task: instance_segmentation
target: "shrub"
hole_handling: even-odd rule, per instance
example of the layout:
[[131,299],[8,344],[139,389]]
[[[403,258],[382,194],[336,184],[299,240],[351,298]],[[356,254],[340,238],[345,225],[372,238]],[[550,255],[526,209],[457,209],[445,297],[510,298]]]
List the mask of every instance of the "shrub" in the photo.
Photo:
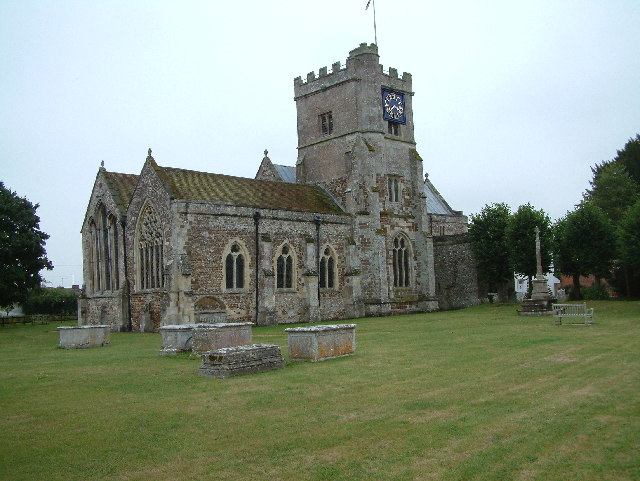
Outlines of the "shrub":
[[39,314],[50,314],[55,315],[59,314],[74,315],[77,313],[77,302],[80,292],[61,288],[43,288],[30,291],[26,300],[23,305],[23,310],[26,315]]
[[605,286],[601,285],[602,286],[593,286],[585,287],[581,289],[583,298],[586,300],[607,300],[611,297],[609,293]]

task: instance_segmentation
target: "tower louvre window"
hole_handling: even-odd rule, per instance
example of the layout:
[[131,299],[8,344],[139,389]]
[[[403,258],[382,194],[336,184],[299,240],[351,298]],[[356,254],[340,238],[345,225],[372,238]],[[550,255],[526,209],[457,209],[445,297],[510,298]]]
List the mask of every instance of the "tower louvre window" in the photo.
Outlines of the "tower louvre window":
[[321,135],[328,135],[332,134],[333,130],[333,123],[332,112],[327,112],[319,115]]
[[400,136],[400,124],[396,123],[397,122],[388,121],[388,134],[396,136]]

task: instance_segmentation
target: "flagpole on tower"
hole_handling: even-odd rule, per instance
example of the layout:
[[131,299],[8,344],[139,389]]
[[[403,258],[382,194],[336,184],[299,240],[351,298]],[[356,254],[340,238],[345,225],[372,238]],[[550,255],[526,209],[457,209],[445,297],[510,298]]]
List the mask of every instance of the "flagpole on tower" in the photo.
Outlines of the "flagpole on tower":
[[375,0],[368,0],[365,10],[367,10],[368,9],[370,4],[373,3],[373,10],[374,30],[374,41],[376,45],[378,44],[377,39],[377,34],[376,17],[375,4]]

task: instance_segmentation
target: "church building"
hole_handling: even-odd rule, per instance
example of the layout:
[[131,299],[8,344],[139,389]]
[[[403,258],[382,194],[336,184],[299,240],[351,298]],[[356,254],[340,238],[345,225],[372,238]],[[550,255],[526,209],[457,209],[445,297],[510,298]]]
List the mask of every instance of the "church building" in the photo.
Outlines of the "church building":
[[82,227],[84,289],[79,304],[79,324],[110,324],[113,330],[152,331],[163,325],[218,321],[250,321],[258,325],[267,325],[344,319],[465,307],[479,302],[477,277],[470,245],[466,237],[467,218],[450,207],[425,175],[414,137],[412,75],[381,66],[376,45],[363,44],[350,52],[345,65],[340,62],[293,80],[297,112],[298,156],[295,168],[272,163],[266,150],[254,180],[164,166],[153,157],[151,148],[139,174],[123,174],[99,168]]

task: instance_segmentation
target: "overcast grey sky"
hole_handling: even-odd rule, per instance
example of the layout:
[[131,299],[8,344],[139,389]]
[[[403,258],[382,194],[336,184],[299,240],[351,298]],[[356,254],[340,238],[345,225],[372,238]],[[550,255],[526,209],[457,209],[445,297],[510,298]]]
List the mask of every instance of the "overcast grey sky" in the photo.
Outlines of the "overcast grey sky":
[[[254,177],[266,147],[274,163],[296,164],[296,119],[292,79],[344,59],[361,42],[374,42],[372,8],[365,12],[366,0],[175,1],[97,0],[0,0],[0,182],[40,205],[41,228],[51,236],[46,249],[56,268],[44,276],[54,285],[82,283],[80,229],[91,190],[101,159],[109,171],[139,174],[150,146],[159,165],[249,177]],[[640,0],[516,0],[494,1],[376,0],[378,42],[382,65],[413,73],[415,132],[425,171],[453,208],[476,214],[488,202],[506,202],[514,209],[528,201],[557,219],[578,202],[591,177],[590,166],[610,158],[640,129]]]

